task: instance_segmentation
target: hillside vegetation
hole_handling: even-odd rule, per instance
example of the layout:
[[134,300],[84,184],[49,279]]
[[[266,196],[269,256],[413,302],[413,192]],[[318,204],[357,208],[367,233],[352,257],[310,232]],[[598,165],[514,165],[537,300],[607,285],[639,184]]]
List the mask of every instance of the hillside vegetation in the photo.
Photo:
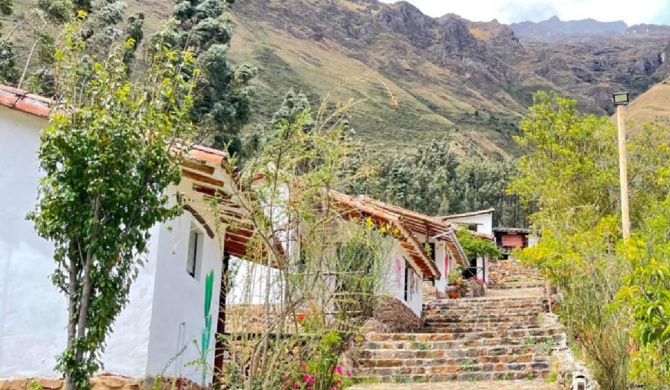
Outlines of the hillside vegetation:
[[[509,26],[494,21],[485,23],[471,22],[451,14],[438,18],[428,17],[406,1],[388,5],[374,0],[237,0],[231,16],[235,30],[230,54],[235,63],[248,62],[259,68],[259,75],[254,82],[258,92],[255,104],[255,123],[268,122],[290,88],[304,91],[315,105],[328,95],[331,105],[352,98],[370,97],[369,101],[356,107],[351,113],[351,123],[360,138],[376,153],[407,153],[436,139],[450,136],[452,150],[460,155],[502,158],[517,153],[512,137],[518,133],[518,122],[525,116],[533,93],[539,90],[555,90],[561,95],[575,99],[581,110],[602,115],[611,114],[610,93],[628,89],[635,97],[670,75],[670,70],[665,62],[670,36],[653,28],[654,34],[637,33],[609,38],[605,36],[547,42],[525,39],[521,42]],[[170,15],[170,0],[128,0],[130,10],[147,14],[146,29],[149,35]],[[17,3],[17,19],[26,5]],[[398,105],[391,104],[390,95],[397,99]],[[12,24],[5,21],[5,31]]]

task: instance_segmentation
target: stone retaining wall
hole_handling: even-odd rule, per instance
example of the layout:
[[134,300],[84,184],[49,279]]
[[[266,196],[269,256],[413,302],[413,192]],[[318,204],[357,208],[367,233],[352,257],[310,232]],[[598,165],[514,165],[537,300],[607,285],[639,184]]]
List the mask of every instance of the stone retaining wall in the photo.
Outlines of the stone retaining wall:
[[[203,388],[186,379],[164,379],[160,385],[156,385],[152,379],[142,379],[111,375],[102,375],[97,377],[92,378],[92,390],[170,390],[174,389],[187,390],[203,390]],[[35,378],[27,379],[14,379],[8,380],[0,379],[0,390],[32,390],[36,389],[51,390],[64,390],[65,386],[63,380],[59,379],[53,379]]]
[[490,262],[489,267],[489,286],[495,286],[502,285],[506,283],[536,285],[543,285],[542,277],[538,270],[533,268],[522,266],[518,260],[511,259],[509,260],[499,260]]
[[373,318],[366,322],[365,327],[365,331],[373,331],[377,333],[406,333],[417,332],[421,329],[422,323],[420,318],[410,309],[395,297],[388,296],[380,297],[378,306],[375,311]]

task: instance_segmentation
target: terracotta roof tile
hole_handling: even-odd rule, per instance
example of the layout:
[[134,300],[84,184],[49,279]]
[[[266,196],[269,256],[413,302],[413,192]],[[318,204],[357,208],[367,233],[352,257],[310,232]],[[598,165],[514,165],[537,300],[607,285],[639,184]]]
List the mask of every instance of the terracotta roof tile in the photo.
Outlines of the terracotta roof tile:
[[22,90],[0,84],[0,106],[4,106],[9,108],[42,118],[48,118],[51,110],[52,101],[42,96],[34,95]]

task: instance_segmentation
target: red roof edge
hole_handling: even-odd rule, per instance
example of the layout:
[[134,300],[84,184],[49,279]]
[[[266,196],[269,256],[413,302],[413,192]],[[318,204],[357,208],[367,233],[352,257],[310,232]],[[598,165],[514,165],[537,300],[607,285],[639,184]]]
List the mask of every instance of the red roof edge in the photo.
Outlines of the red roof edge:
[[30,94],[29,92],[12,87],[0,84],[0,106],[2,106],[42,118],[48,118],[50,114],[52,104],[53,104],[52,100],[38,95]]

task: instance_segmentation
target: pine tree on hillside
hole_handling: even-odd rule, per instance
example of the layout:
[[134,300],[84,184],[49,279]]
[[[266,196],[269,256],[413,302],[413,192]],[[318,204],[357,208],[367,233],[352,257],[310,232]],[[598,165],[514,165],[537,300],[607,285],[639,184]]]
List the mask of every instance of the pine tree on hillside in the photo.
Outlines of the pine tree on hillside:
[[196,53],[197,65],[201,72],[198,82],[195,102],[192,112],[192,119],[201,130],[200,139],[219,149],[227,147],[230,153],[238,153],[242,147],[238,132],[252,119],[252,100],[255,90],[248,84],[256,74],[256,69],[249,65],[235,66],[228,61],[228,52],[232,34],[231,24],[225,13],[234,0],[178,0],[173,9],[173,19],[153,39],[174,48],[191,48]]
[[[120,0],[36,0],[31,8],[10,34],[17,32],[22,36],[32,36],[34,41],[17,69],[4,59],[15,58],[11,41],[13,36],[7,36],[7,42],[0,49],[0,75],[3,81],[32,92],[49,96],[53,94],[55,89],[53,71],[57,41],[61,30],[65,24],[81,17],[84,28],[82,32],[86,47],[86,54],[107,56],[111,42],[122,37],[135,39],[135,44],[127,49],[128,65],[134,58],[134,52],[142,38],[141,30],[144,19],[143,15],[136,15],[128,19],[127,26],[124,26],[126,3]],[[92,62],[90,58],[84,57],[81,62],[82,74],[86,74],[86,66]],[[0,4],[0,13],[5,9],[4,4],[11,0],[1,0],[5,3]]]
[[300,91],[297,95],[292,87],[287,93],[279,110],[273,115],[272,122],[273,127],[278,126],[281,122],[285,121],[289,123],[296,123],[301,116],[305,114],[305,118],[301,118],[303,131],[307,132],[315,126],[315,122],[311,114],[311,107],[308,99],[304,92]]

